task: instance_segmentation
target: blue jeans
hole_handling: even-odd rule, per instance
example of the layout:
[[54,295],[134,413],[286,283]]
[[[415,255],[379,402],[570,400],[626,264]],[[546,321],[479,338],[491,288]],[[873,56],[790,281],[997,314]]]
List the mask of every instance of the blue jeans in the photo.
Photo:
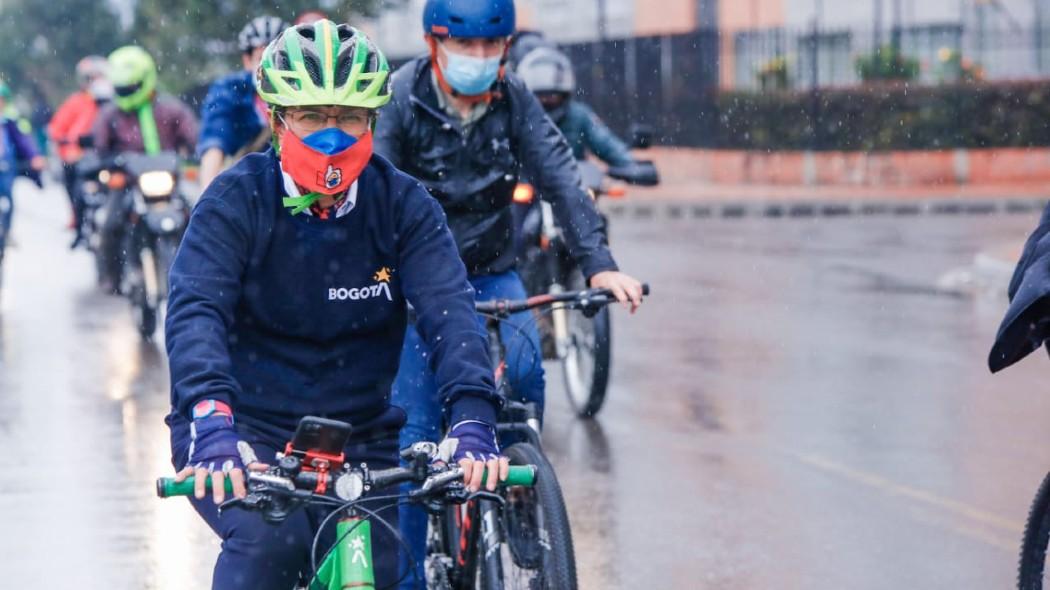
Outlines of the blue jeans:
[[[443,435],[442,408],[433,374],[428,366],[429,350],[414,327],[410,326],[406,333],[398,374],[392,389],[392,404],[403,408],[407,414],[407,422],[400,434],[400,447],[404,449],[419,441],[440,441]],[[542,417],[545,384],[539,337],[531,312],[521,312],[501,324],[500,332],[506,351],[506,376],[512,391],[519,401],[535,402]],[[527,295],[517,272],[509,271],[501,274],[474,276],[469,279],[476,292],[476,301],[486,301],[496,299],[524,299]],[[420,578],[422,578],[427,521],[425,512],[419,506],[401,505],[399,518],[401,533],[411,547]],[[400,587],[406,590],[416,587],[407,579]],[[407,567],[406,555],[400,569]]]

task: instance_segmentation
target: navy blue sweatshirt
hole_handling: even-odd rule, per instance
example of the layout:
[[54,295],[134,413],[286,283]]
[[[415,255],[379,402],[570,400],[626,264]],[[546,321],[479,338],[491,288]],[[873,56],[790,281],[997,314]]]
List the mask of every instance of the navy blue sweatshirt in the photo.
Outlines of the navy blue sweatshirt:
[[173,412],[188,418],[193,404],[205,398],[229,402],[237,420],[290,431],[304,414],[320,415],[379,430],[399,429],[405,413],[389,404],[390,388],[397,372],[406,324],[406,299],[415,308],[419,332],[432,350],[431,364],[452,424],[469,418],[494,423],[498,404],[485,336],[474,312],[474,295],[441,208],[419,182],[402,173],[384,159],[375,155],[360,177],[356,206],[344,217],[324,220],[302,214],[293,216],[281,203],[284,192],[278,160],[272,151],[247,156],[211,184],[198,202],[171,270],[166,334],[171,374]]

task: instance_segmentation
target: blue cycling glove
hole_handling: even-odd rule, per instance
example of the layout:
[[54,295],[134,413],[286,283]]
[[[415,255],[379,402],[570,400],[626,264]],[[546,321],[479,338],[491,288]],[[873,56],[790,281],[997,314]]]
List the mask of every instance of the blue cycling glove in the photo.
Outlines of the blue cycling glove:
[[455,463],[462,459],[470,459],[480,461],[498,460],[500,452],[493,427],[486,423],[474,420],[465,420],[454,425],[439,446],[438,453],[440,459],[448,463]]
[[220,471],[227,473],[235,469],[244,469],[246,464],[256,460],[250,446],[241,440],[233,426],[233,418],[225,414],[216,413],[206,417],[194,419],[191,424],[191,443],[189,453],[189,465],[195,468],[203,468],[209,472]]

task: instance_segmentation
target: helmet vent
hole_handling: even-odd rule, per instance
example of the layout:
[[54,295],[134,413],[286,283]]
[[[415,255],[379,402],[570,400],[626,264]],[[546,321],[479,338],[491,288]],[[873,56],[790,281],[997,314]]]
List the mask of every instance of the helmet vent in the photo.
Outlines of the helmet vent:
[[335,86],[339,87],[344,85],[348,79],[353,68],[353,51],[346,51],[340,56],[339,65],[335,77]]
[[323,83],[320,66],[315,55],[308,53],[304,53],[303,58],[304,65],[306,70],[314,84],[322,87]]
[[314,41],[315,39],[315,30],[311,27],[301,27],[298,31],[301,37]]

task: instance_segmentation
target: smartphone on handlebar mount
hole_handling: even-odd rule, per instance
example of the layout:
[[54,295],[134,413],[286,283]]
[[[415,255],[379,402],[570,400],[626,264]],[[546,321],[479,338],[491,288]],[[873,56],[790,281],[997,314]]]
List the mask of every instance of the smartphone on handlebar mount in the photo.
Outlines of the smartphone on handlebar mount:
[[348,423],[314,416],[306,416],[300,422],[293,438],[288,447],[288,453],[302,459],[308,456],[321,455],[332,457],[341,456],[352,431],[352,427]]

